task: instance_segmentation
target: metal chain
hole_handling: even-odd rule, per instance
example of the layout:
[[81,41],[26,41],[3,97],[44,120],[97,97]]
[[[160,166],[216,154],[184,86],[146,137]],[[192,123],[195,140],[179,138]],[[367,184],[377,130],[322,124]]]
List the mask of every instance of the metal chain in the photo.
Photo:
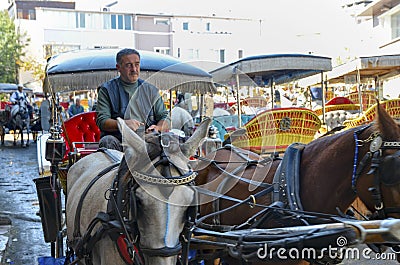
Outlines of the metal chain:
[[358,139],[357,142],[362,144],[367,143],[373,141],[376,137],[380,135],[380,133],[378,132],[374,132],[366,139],[362,140]]
[[151,184],[166,185],[182,185],[187,184],[191,182],[196,178],[197,174],[196,172],[192,172],[191,174],[186,177],[182,178],[170,179],[143,174],[136,171],[132,172],[133,177]]

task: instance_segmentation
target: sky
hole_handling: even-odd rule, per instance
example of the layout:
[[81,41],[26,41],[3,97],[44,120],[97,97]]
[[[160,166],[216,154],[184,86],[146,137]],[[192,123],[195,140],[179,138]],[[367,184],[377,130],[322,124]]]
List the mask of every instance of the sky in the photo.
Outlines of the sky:
[[[199,1],[177,0],[118,0],[118,4],[114,5],[110,10],[116,10],[120,7],[129,7],[132,11],[136,10],[140,12],[188,15],[199,15],[241,17],[262,20],[266,37],[265,42],[268,46],[268,52],[274,53],[295,52],[311,53],[319,55],[335,57],[342,57],[358,55],[365,55],[370,52],[368,45],[363,45],[364,39],[368,37],[368,31],[356,25],[354,19],[343,10],[341,6],[345,0],[247,0],[243,1],[231,0],[205,0]],[[101,0],[103,5],[114,2],[116,0]]]
[[8,6],[8,1],[6,0],[0,0],[0,10],[6,9]]
[[[156,13],[187,15],[197,15],[239,17],[261,20],[264,26],[263,30],[268,53],[300,52],[333,57],[338,57],[370,55],[371,52],[368,45],[364,45],[364,39],[368,39],[368,31],[355,25],[354,19],[344,12],[341,6],[346,0],[247,0],[243,1],[233,0],[143,0],[74,0],[93,10],[98,10],[102,7],[117,1],[119,2],[111,6],[111,11],[118,12]],[[6,9],[8,0],[0,0],[0,9]]]

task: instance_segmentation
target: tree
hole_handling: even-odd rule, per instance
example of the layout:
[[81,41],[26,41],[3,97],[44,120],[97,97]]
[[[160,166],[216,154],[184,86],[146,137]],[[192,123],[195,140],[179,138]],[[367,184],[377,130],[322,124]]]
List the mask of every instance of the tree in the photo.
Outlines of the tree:
[[13,21],[9,18],[7,10],[0,12],[0,79],[0,83],[19,83],[18,76],[19,69],[22,65],[22,59],[25,54],[24,48],[29,45],[30,40],[26,36],[26,34],[22,34],[18,32]]

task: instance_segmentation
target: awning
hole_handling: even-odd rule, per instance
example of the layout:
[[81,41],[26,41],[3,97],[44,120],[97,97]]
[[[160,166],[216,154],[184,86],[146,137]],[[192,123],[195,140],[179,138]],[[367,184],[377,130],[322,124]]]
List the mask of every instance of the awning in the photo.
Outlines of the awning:
[[332,70],[331,58],[304,54],[272,54],[270,55],[263,55],[247,57],[239,60],[230,64],[214,70],[210,72],[213,77],[214,82],[225,84],[232,84],[238,73],[241,85],[246,85],[246,79],[254,82],[259,86],[268,86],[273,82],[278,85],[296,80],[322,72]]
[[[44,92],[57,92],[74,91],[96,89],[104,82],[119,75],[116,69],[116,54],[121,49],[90,49],[88,50],[80,50],[63,53],[54,56],[49,59],[46,68],[46,75],[43,88]],[[139,51],[141,58],[141,69],[140,78],[143,79],[161,89],[165,90],[172,89],[178,89],[182,92],[215,93],[215,88],[212,81],[212,76],[205,71],[190,64],[181,62],[173,57],[153,52],[145,51]]]
[[[370,80],[377,78],[380,80],[390,79],[400,74],[400,54],[396,54],[394,55],[386,55],[362,57],[358,58],[346,63],[333,68],[332,71],[326,73],[328,82],[332,84],[339,83],[357,84],[357,76],[359,73],[360,81],[361,83],[365,83]],[[318,76],[312,76],[314,77],[305,78],[298,83],[303,86],[316,84],[319,83]]]
[[386,12],[400,3],[400,0],[376,0],[366,6],[365,9],[360,12],[357,16],[378,16]]
[[[18,90],[18,88],[17,84],[5,83],[0,83],[0,93],[11,93]],[[34,91],[32,89],[24,87],[22,92],[31,93]]]

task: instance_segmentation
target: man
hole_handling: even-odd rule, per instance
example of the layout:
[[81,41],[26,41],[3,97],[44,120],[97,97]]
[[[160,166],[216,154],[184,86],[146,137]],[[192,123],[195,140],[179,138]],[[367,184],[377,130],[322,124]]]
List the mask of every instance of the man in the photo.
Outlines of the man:
[[140,56],[139,52],[133,49],[123,49],[117,53],[116,60],[116,67],[120,75],[101,85],[98,90],[98,96],[96,110],[97,114],[97,118],[96,122],[101,131],[101,138],[99,143],[99,147],[105,147],[123,151],[121,143],[122,136],[118,128],[117,118],[119,117],[124,119],[126,123],[132,130],[137,131],[140,127],[144,127],[145,131],[149,132],[154,130],[162,132],[168,129],[168,112],[161,97],[157,88],[139,78],[140,70]]
[[18,84],[18,90],[14,92],[13,93],[10,98],[10,102],[14,105],[18,104],[18,102],[23,101],[27,108],[29,116],[32,118],[33,118],[33,108],[30,104],[28,100],[28,98],[25,92],[23,92],[23,86],[22,84]]
[[75,101],[75,104],[72,104],[68,109],[68,113],[70,118],[71,117],[80,113],[84,112],[84,110],[83,106],[82,106],[79,98],[78,97]]
[[13,93],[10,98],[10,102],[14,103],[12,104],[16,104],[19,102],[17,101],[24,100],[27,104],[28,102],[27,97],[25,93],[23,91],[23,85],[19,84],[18,85],[18,90],[14,92]]

